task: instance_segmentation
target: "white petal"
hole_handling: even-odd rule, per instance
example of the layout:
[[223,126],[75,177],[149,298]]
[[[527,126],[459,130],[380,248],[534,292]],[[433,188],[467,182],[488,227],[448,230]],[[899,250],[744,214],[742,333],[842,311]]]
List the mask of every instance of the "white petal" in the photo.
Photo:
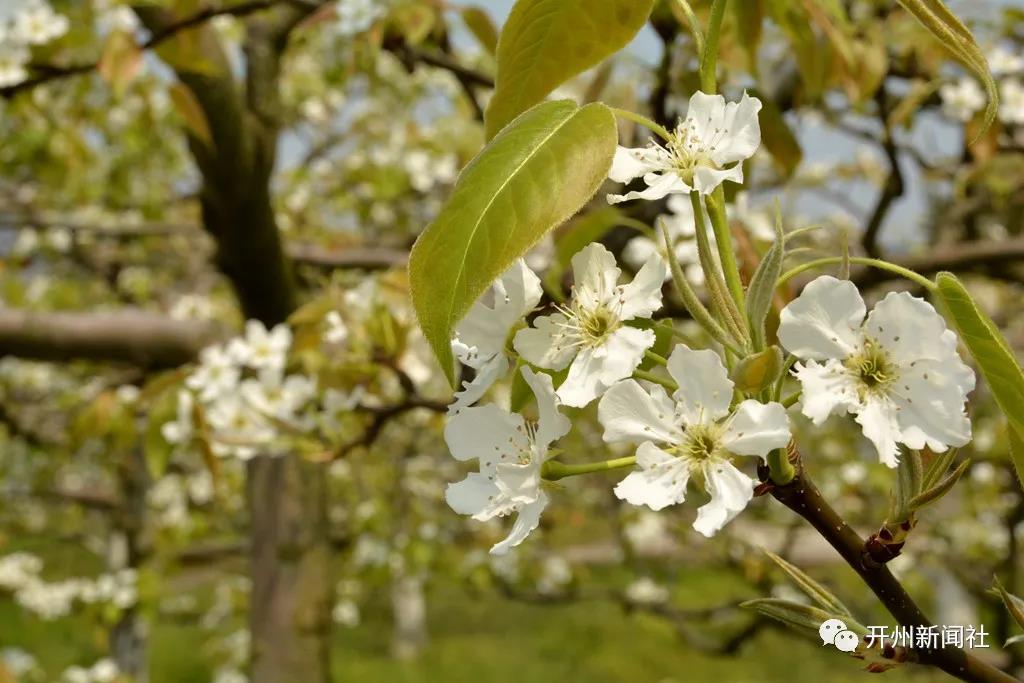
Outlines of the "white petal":
[[583,407],[602,394],[615,383],[630,376],[639,365],[646,350],[655,344],[655,335],[653,331],[624,326],[611,333],[602,346],[583,348],[572,362],[566,379],[560,386],[557,393],[565,406]]
[[913,367],[904,369],[891,392],[895,402],[900,408],[896,418],[901,434],[901,442],[913,449],[921,449],[927,447],[936,452],[942,452],[949,446],[964,446],[971,440],[971,424],[964,407],[966,396],[954,375],[949,374],[941,361],[923,360],[916,362]]
[[621,256],[622,260],[634,270],[638,270],[652,258],[662,258],[658,244],[653,240],[645,236],[640,236],[632,238],[628,241],[622,251]]
[[507,372],[509,364],[508,359],[504,353],[499,353],[481,364],[476,370],[476,375],[472,381],[462,383],[463,389],[454,394],[454,400],[448,409],[448,414],[451,415],[477,402],[497,380]]
[[898,463],[898,448],[897,443],[900,439],[900,430],[897,421],[896,405],[889,399],[883,396],[868,396],[856,415],[856,422],[862,426],[863,433],[875,446],[881,462],[891,468],[895,468]]
[[534,320],[534,327],[521,329],[517,332],[513,342],[514,349],[526,360],[536,366],[553,370],[563,370],[576,354],[576,348],[570,345],[572,340],[565,336],[562,325],[568,320],[563,314],[557,313],[552,315],[539,317]]
[[617,146],[608,178],[616,182],[627,183],[663,166],[661,155],[655,150],[648,148],[628,148]]
[[753,496],[754,481],[726,460],[709,464],[705,469],[705,487],[711,498],[710,502],[700,507],[693,528],[706,537],[711,537],[745,508]]
[[[489,477],[481,473],[475,472],[469,474],[465,479],[448,485],[445,492],[446,501],[453,511],[459,514],[474,515],[482,514],[492,505],[492,501],[499,495],[498,487]],[[490,515],[480,521],[484,521],[495,515]]]
[[673,395],[687,425],[706,424],[716,421],[726,415],[731,402],[734,386],[718,354],[709,349],[693,350],[682,344],[676,346],[668,360],[667,370],[680,387]]
[[729,422],[723,441],[723,446],[733,454],[765,457],[771,450],[786,447],[791,439],[790,425],[784,406],[775,402],[765,404],[749,398],[739,405]]
[[812,420],[815,425],[820,425],[832,414],[850,412],[859,406],[857,381],[846,370],[839,360],[828,360],[823,363],[812,361],[796,365],[794,373],[800,382],[802,390],[801,402],[803,414]]
[[723,165],[744,160],[752,156],[760,146],[761,136],[758,118],[758,114],[762,107],[760,99],[749,97],[745,92],[739,103],[726,104],[721,128],[724,132],[715,146],[712,157],[716,164]]
[[867,317],[864,327],[864,334],[880,343],[893,361],[903,363],[925,358],[943,360],[956,355],[957,340],[954,333],[948,331],[944,320],[929,303],[906,292],[891,292],[878,303]]
[[542,490],[537,500],[531,504],[521,507],[509,535],[502,541],[491,547],[490,553],[496,555],[506,554],[510,548],[517,546],[524,541],[529,534],[539,525],[540,516],[548,503],[548,498]]
[[634,380],[630,379],[614,384],[602,397],[598,406],[598,418],[604,428],[604,442],[642,442],[651,440],[663,443],[674,443],[680,439],[681,433],[674,423],[674,404],[662,387],[655,384],[647,391]]
[[475,348],[477,356],[485,360],[503,351],[509,330],[537,305],[542,294],[541,282],[521,259],[513,264],[472,307],[456,328],[457,338],[464,345]]
[[859,345],[861,337],[860,327],[866,311],[864,303],[856,287],[852,282],[822,275],[807,285],[799,296],[781,311],[778,333],[779,340],[786,349],[801,359],[824,360],[831,358],[844,358],[852,354]]
[[634,505],[646,505],[656,511],[684,501],[689,472],[686,462],[659,449],[650,442],[644,442],[637,450],[637,469],[625,477],[613,490],[618,498]]
[[511,457],[530,446],[525,434],[524,421],[521,415],[508,413],[495,405],[467,407],[449,418],[445,428],[445,438],[452,455],[458,460],[464,461],[476,458],[480,459],[482,468],[487,463],[494,463],[502,454]]
[[609,194],[606,199],[610,204],[614,204],[635,199],[657,200],[674,193],[687,193],[692,189],[675,172],[666,172],[662,174],[652,173],[644,176],[644,182],[648,183],[649,187],[641,191],[632,191],[624,195]]
[[500,463],[495,467],[496,484],[505,499],[517,504],[528,504],[533,502],[539,497],[541,479],[539,462],[530,462],[526,464],[512,463]]
[[596,242],[590,244],[575,254],[571,260],[574,278],[573,297],[585,308],[590,309],[612,300],[616,293],[616,287],[621,272],[616,263],[614,255],[601,244]]
[[547,374],[535,373],[528,367],[523,367],[521,371],[525,380],[532,390],[536,398],[538,409],[538,425],[536,435],[536,443],[540,445],[547,445],[565,435],[571,428],[571,421],[559,412],[560,403],[555,393],[551,377]]
[[624,301],[619,313],[621,320],[628,320],[648,317],[662,306],[662,287],[669,275],[668,266],[659,253],[649,258],[634,278],[632,282],[622,288],[620,297]]
[[737,183],[743,183],[743,169],[741,163],[726,169],[719,169],[706,166],[698,166],[694,171],[694,176],[693,185],[694,189],[704,195],[710,194],[718,185],[727,180]]

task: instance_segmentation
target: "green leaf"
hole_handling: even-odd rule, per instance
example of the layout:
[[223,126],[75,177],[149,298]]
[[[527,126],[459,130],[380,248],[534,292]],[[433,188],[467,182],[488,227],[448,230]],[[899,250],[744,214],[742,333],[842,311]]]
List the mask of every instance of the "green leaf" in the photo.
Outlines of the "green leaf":
[[487,52],[492,55],[496,53],[498,38],[498,32],[488,13],[482,8],[475,6],[467,6],[462,9],[461,16],[463,22],[476,39]]
[[1008,592],[997,577],[994,581],[994,586],[1009,613],[1020,627],[1024,628],[1024,600]]
[[488,140],[521,113],[541,101],[559,85],[600,62],[626,45],[646,22],[653,5],[653,0],[517,0],[502,30],[497,47],[496,87],[484,117]]
[[987,92],[988,100],[983,124],[977,135],[978,138],[985,132],[994,120],[997,112],[999,99],[998,90],[985,58],[969,29],[949,10],[941,0],[898,0],[898,2],[936,37],[940,43],[981,80]]
[[837,614],[807,605],[782,599],[772,598],[761,598],[747,601],[740,604],[741,608],[753,610],[797,629],[810,635],[817,636],[819,628],[823,622],[832,619],[839,619],[844,622],[849,630],[865,635],[866,629],[846,615]]
[[618,140],[614,116],[608,108],[598,103],[578,107],[571,101],[544,102],[522,115],[495,137],[461,173],[451,195],[432,224],[420,235],[410,255],[409,272],[411,296],[422,329],[449,381],[454,382],[454,364],[450,346],[452,330],[474,302],[510,265],[551,229],[570,218],[596,191],[607,176]]
[[826,610],[842,618],[852,617],[850,610],[830,591],[794,565],[772,552],[767,552],[768,556],[794,581],[805,594]]
[[935,502],[951,490],[951,489],[968,469],[970,462],[969,460],[965,460],[951,473],[933,486],[927,488],[919,494],[910,499],[908,506],[909,512],[915,512],[925,506]]
[[776,207],[775,240],[760,262],[749,284],[746,296],[747,315],[754,335],[763,343],[765,336],[765,321],[771,308],[775,289],[780,276],[785,255],[785,238],[782,225],[781,211]]
[[197,99],[191,89],[181,82],[174,82],[168,89],[169,96],[174,107],[189,133],[198,140],[211,149],[215,147],[209,123]]
[[1009,448],[1011,457],[1020,485],[1024,488],[1024,437],[1011,426],[1008,426]]
[[936,277],[936,292],[944,304],[962,339],[970,351],[997,402],[1009,421],[1011,429],[1016,431],[1018,435],[1024,434],[1024,372],[993,321],[976,304],[960,280],[954,274],[943,272]]

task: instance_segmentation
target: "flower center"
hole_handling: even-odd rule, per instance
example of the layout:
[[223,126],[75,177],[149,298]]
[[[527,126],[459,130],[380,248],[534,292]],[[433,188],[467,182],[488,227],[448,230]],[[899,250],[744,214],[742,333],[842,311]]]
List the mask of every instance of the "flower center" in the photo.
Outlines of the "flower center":
[[602,345],[612,333],[622,325],[615,311],[604,303],[599,303],[593,308],[586,308],[574,300],[570,307],[559,307],[560,312],[567,316],[565,322],[561,323],[563,343],[558,344],[579,347],[594,347]]
[[846,360],[846,367],[854,373],[869,391],[881,390],[893,381],[896,377],[896,369],[881,346],[874,339],[867,339],[860,352]]
[[686,440],[682,445],[680,451],[682,456],[694,461],[705,461],[713,458],[720,454],[721,430],[717,425],[693,425],[686,428]]
[[697,167],[701,166],[713,168],[719,168],[710,157],[716,149],[717,145],[728,131],[715,129],[715,136],[711,140],[705,141],[696,133],[694,122],[687,118],[676,128],[667,144],[667,148],[675,167],[676,172],[685,183],[692,184],[694,174]]

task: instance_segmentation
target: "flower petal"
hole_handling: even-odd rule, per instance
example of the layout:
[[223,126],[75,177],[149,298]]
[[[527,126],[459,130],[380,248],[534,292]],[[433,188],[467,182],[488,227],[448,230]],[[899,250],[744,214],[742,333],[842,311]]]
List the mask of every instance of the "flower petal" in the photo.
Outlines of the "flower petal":
[[525,380],[532,390],[536,398],[538,410],[538,424],[536,434],[535,443],[545,446],[562,437],[571,429],[571,421],[558,410],[560,403],[553,387],[552,378],[546,374],[533,372],[529,367],[523,367],[521,371]]
[[511,414],[492,404],[469,407],[450,417],[445,427],[445,439],[453,458],[464,461],[479,457],[482,471],[487,464],[492,465],[504,455],[514,457],[521,451],[529,448],[529,441],[525,434],[524,421],[520,414]]
[[574,279],[573,296],[582,307],[588,310],[610,301],[615,297],[618,280],[621,272],[616,263],[614,255],[600,243],[595,242],[588,245],[573,256],[571,260]]
[[455,393],[453,403],[449,405],[448,414],[452,415],[463,409],[476,403],[498,379],[507,372],[509,365],[508,359],[504,353],[499,353],[486,360],[476,370],[476,374],[472,381],[463,382],[461,391]]
[[704,195],[710,194],[714,189],[727,180],[737,183],[743,183],[743,169],[741,164],[737,164],[727,169],[719,169],[706,166],[699,166],[695,168],[694,173],[693,185],[694,189]]
[[821,360],[832,358],[842,359],[854,353],[862,337],[860,329],[866,310],[864,303],[856,287],[852,282],[822,275],[807,285],[799,296],[781,311],[778,333],[779,340],[787,350],[802,359]]
[[955,334],[947,330],[945,321],[929,303],[906,292],[891,292],[875,306],[864,323],[864,334],[880,343],[893,361],[901,364],[925,358],[944,360],[957,354],[957,340]]
[[838,360],[831,359],[821,363],[812,360],[795,366],[794,374],[801,383],[802,392],[801,401],[803,414],[812,420],[815,425],[821,425],[832,413],[842,413],[854,411],[860,404],[857,391],[857,383]]
[[576,349],[564,333],[563,325],[568,321],[562,313],[556,313],[549,316],[542,316],[535,319],[533,327],[521,329],[516,334],[513,341],[513,347],[524,359],[536,366],[557,371],[565,368],[576,354]]
[[887,397],[874,395],[867,398],[859,409],[856,416],[856,422],[862,426],[863,433],[875,446],[881,462],[891,468],[895,468],[898,463],[898,447],[897,443],[900,439],[900,430],[897,420],[897,414],[896,405]]
[[565,406],[583,407],[602,394],[615,383],[630,376],[639,365],[646,350],[655,344],[655,335],[653,331],[623,326],[611,334],[601,346],[584,348],[572,362],[567,377],[556,392]]
[[705,487],[711,498],[710,502],[700,507],[693,528],[706,537],[711,537],[745,508],[753,496],[754,481],[727,461],[720,461],[708,465],[705,469]]
[[515,262],[470,309],[456,329],[457,339],[466,346],[475,347],[477,356],[485,360],[503,350],[509,330],[538,304],[542,294],[541,282],[521,258]]
[[692,189],[678,175],[670,171],[663,173],[650,173],[644,176],[644,182],[650,186],[643,191],[632,191],[624,195],[607,194],[607,203],[614,204],[635,199],[656,200],[661,199],[672,193],[687,193]]
[[679,386],[678,390],[673,394],[685,423],[690,425],[711,423],[727,415],[733,392],[733,383],[728,377],[728,373],[717,353],[709,349],[693,350],[681,344],[676,346],[668,360],[667,367],[669,373]]
[[891,393],[896,404],[899,408],[896,419],[901,435],[900,441],[912,449],[921,449],[925,447],[937,452],[943,452],[949,446],[964,446],[971,441],[971,424],[964,407],[966,396],[955,375],[947,372],[946,363],[934,360],[920,360],[911,367],[904,370]]
[[598,418],[604,429],[604,441],[609,443],[618,442],[642,442],[651,440],[663,443],[676,443],[682,435],[674,421],[675,405],[661,386],[655,385],[646,390],[634,380],[628,379],[612,386],[602,397],[598,406]]
[[658,511],[670,505],[683,503],[690,474],[686,462],[659,449],[651,442],[644,442],[637,450],[637,469],[625,477],[613,490],[618,498],[634,505],[646,505],[653,510]]
[[[478,472],[472,472],[465,479],[448,485],[445,492],[446,501],[453,511],[459,514],[471,515],[475,516],[485,513],[499,494],[498,486],[488,476]],[[484,517],[481,522],[500,513],[496,511]]]
[[547,495],[542,491],[535,502],[521,507],[509,535],[502,541],[491,547],[490,553],[496,555],[506,554],[510,548],[517,546],[524,541],[529,534],[539,525],[540,516],[548,503]]
[[618,145],[616,150],[608,177],[615,182],[627,183],[648,173],[663,167],[667,163],[659,152],[653,148],[627,148]]
[[725,107],[720,138],[714,146],[711,157],[717,165],[723,165],[744,160],[752,156],[760,146],[761,138],[758,115],[762,107],[761,101],[744,93],[739,103],[728,103]]
[[764,404],[751,398],[742,402],[737,408],[729,422],[723,441],[724,448],[735,454],[764,457],[773,449],[786,447],[791,439],[791,431],[785,407],[775,402]]
[[660,253],[649,258],[631,282],[621,289],[620,298],[623,302],[619,314],[621,320],[627,320],[648,317],[662,306],[662,287],[669,275],[668,266]]

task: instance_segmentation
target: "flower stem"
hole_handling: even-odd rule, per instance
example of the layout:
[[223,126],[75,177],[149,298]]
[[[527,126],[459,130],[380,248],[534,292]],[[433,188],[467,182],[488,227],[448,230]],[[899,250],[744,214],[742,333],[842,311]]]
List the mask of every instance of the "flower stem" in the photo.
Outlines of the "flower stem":
[[791,407],[801,398],[802,392],[801,390],[797,390],[787,396],[780,401],[782,405],[787,408]]
[[777,484],[784,485],[792,481],[796,475],[796,471],[793,465],[789,460],[788,452],[787,448],[773,449],[768,453],[767,460],[768,467],[770,472],[771,480]]
[[648,371],[638,369],[633,372],[633,378],[649,381],[660,385],[669,390],[674,392],[678,389],[678,385],[671,379],[665,378]]
[[717,248],[728,288],[739,311],[742,320],[746,320],[745,301],[744,290],[735,255],[735,250],[725,210],[725,203],[724,190],[720,184],[715,190],[713,194],[705,198],[714,233],[716,237]]
[[645,358],[663,366],[667,366],[667,359],[660,355],[648,349],[644,353]]
[[712,257],[711,248],[704,217],[704,209],[698,191],[691,191],[690,196],[694,214],[696,238],[700,263],[705,275],[706,286],[711,296],[713,307],[726,327],[741,344],[746,345],[749,339],[746,333],[746,323],[740,316],[730,295],[720,270]]
[[611,107],[613,113],[620,117],[637,123],[647,128],[666,141],[671,140],[671,134],[664,127],[647,117],[635,112],[623,109]]
[[718,44],[727,0],[714,0],[712,5],[708,28],[706,32],[700,67],[700,76],[701,90],[708,94],[715,94],[717,90],[717,68]]
[[[866,257],[849,257],[849,263],[868,266],[895,273],[919,285],[932,292],[936,289],[935,283],[923,276],[913,271],[898,265],[883,260]],[[779,285],[804,272],[829,265],[842,264],[844,257],[826,257],[807,262],[793,268],[783,274],[778,281]]]
[[697,55],[703,55],[704,51],[704,37],[698,20],[692,8],[687,0],[674,0],[674,4],[679,10],[685,20],[683,25],[691,34],[693,38]]
[[541,475],[543,479],[555,481],[566,477],[631,467],[636,463],[635,455],[626,457],[591,463],[575,464],[565,464],[552,459],[542,464]]
[[672,251],[671,240],[664,220],[659,219],[659,226],[674,285],[677,293],[693,319],[702,326],[709,335],[733,353],[740,355],[736,345],[736,341],[730,335],[714,318],[697,296],[682,270]]

